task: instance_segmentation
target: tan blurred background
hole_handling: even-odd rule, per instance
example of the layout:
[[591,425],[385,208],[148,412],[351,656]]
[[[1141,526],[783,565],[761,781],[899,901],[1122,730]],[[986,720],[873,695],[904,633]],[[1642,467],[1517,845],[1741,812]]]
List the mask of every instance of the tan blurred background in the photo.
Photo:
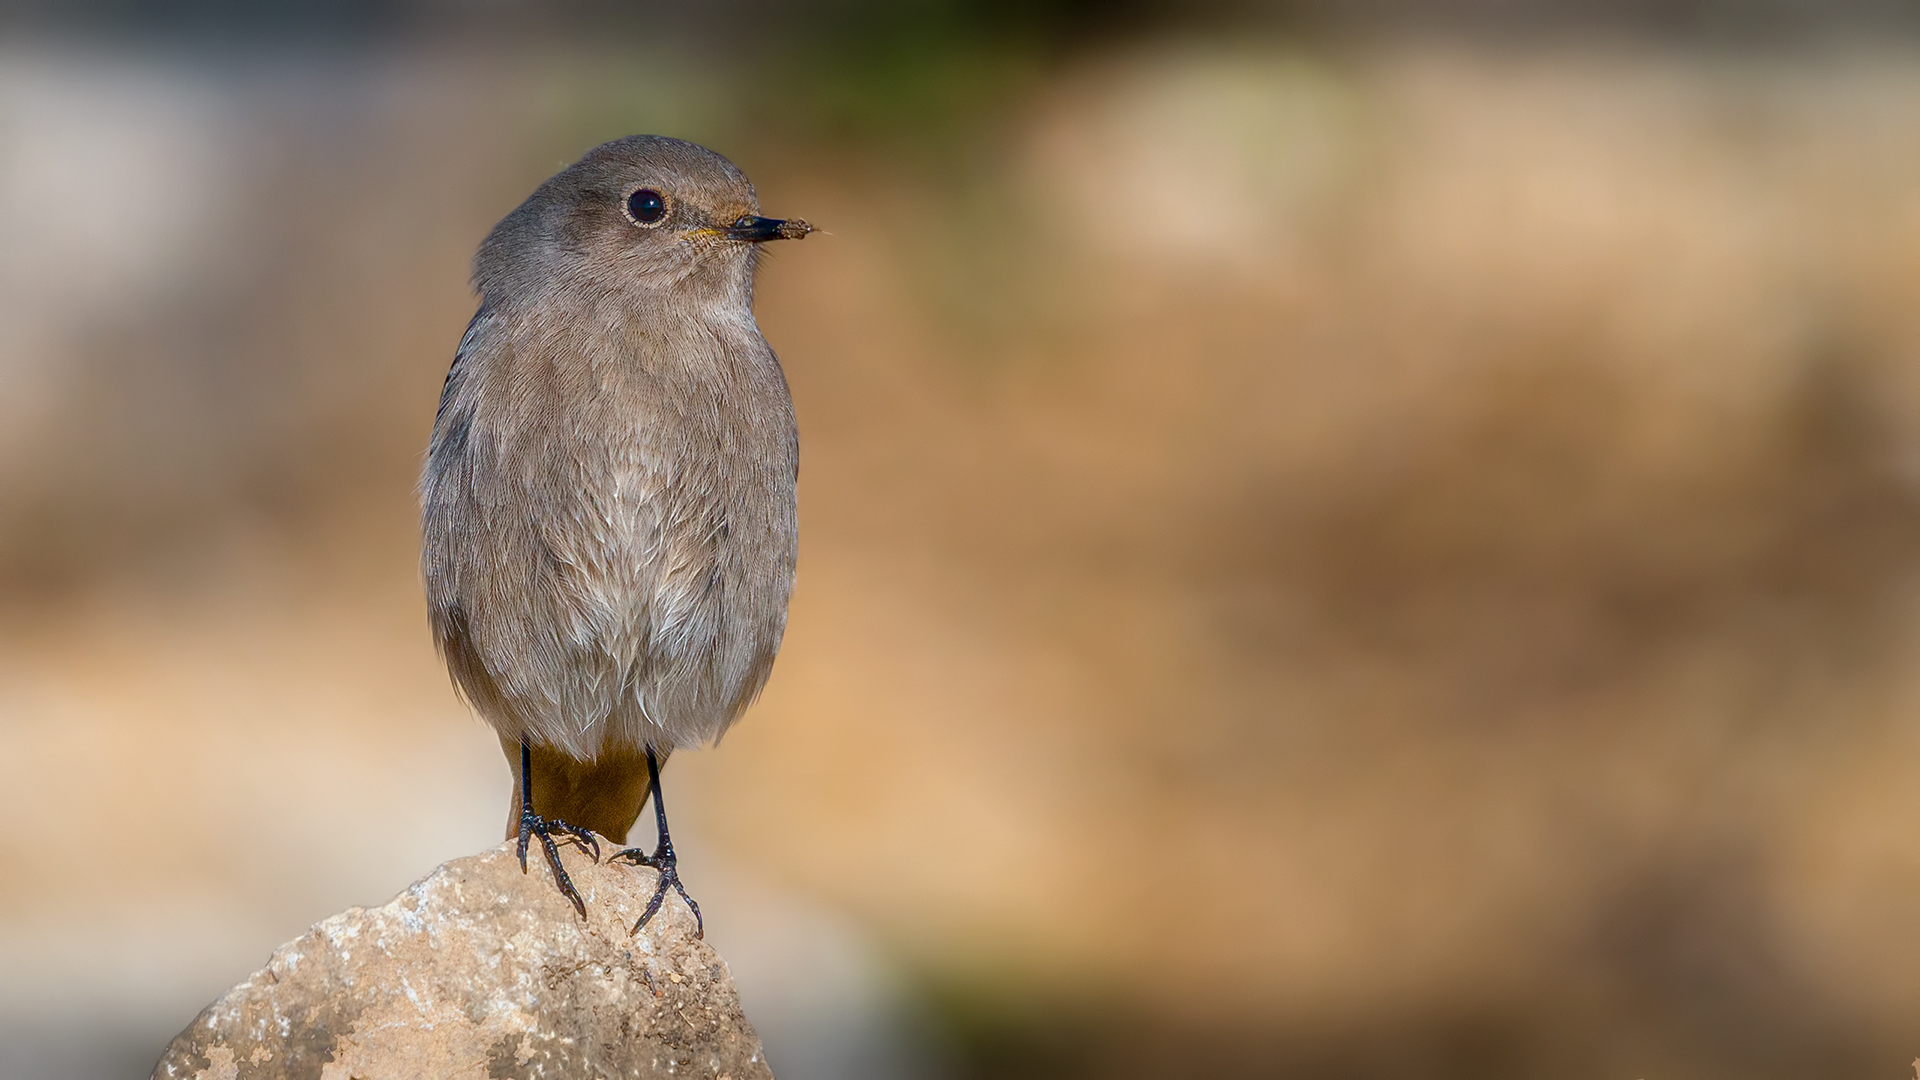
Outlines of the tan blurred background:
[[759,288],[761,324],[785,361],[803,424],[803,558],[786,647],[764,700],[716,751],[677,756],[666,778],[686,873],[783,1077],[1904,1077],[1920,1044],[1920,14],[1903,4],[1469,2],[1448,4],[738,3],[692,12],[661,5],[116,3],[0,7],[0,1078],[138,1077],[201,1006],[309,924],[498,840],[510,783],[492,736],[454,698],[424,630],[412,488],[444,370],[472,307],[465,262],[485,230],[547,175],[602,139],[649,130],[708,142],[750,172],[770,213],[808,217],[825,232],[774,253]]

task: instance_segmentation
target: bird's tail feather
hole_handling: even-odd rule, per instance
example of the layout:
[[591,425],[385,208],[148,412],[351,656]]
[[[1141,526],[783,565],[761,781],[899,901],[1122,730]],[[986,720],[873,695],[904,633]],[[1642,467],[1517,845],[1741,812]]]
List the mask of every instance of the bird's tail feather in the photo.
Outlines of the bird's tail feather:
[[[644,750],[607,747],[593,761],[583,761],[551,746],[535,745],[531,748],[533,809],[540,817],[586,828],[621,844],[645,805],[649,793],[647,763]],[[510,741],[500,740],[514,773],[514,789],[509,809],[506,836],[517,836],[521,802],[518,739]]]

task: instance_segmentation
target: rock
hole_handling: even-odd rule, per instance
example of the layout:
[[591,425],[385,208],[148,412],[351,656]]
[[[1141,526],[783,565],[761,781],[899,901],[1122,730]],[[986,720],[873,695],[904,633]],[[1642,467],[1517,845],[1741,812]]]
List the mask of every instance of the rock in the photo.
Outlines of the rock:
[[697,937],[690,909],[673,894],[640,934],[630,932],[652,893],[655,871],[624,865],[594,864],[586,854],[565,847],[564,863],[588,905],[584,920],[560,893],[535,841],[523,876],[511,844],[444,864],[381,908],[354,908],[326,920],[277,950],[264,968],[214,1002],[170,1044],[154,1075],[169,1080],[410,1080],[417,1077],[500,1078],[706,1078],[710,1080],[772,1080],[759,1041],[745,1018],[725,963]]

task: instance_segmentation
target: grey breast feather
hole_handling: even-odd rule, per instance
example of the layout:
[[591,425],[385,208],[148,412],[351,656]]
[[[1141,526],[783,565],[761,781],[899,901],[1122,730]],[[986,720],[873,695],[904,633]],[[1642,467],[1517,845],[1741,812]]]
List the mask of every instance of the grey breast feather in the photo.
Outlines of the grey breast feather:
[[[468,329],[444,389],[423,485],[425,536],[423,560],[433,631],[458,684],[481,714],[509,739],[527,733],[588,759],[608,740],[660,748],[717,737],[759,691],[778,647],[792,572],[792,484],[778,480],[782,457],[792,458],[791,407],[780,380],[777,405],[786,411],[785,454],[771,447],[725,447],[730,408],[764,406],[765,387],[731,387],[726,380],[661,380],[645,356],[650,347],[686,349],[688,341],[598,340],[549,322],[547,336],[516,341],[485,307]],[[757,346],[778,379],[777,363],[755,331],[747,349]]]

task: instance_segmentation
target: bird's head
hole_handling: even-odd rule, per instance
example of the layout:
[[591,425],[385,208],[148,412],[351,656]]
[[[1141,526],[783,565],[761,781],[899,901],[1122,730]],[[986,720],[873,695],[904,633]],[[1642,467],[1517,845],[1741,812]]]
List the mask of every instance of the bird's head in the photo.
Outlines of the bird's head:
[[802,238],[814,230],[804,220],[762,218],[754,190],[742,172],[723,156],[683,140],[642,134],[604,143],[552,178],[496,226],[475,256],[474,284],[490,298],[565,285],[749,300],[759,246],[771,240]]

